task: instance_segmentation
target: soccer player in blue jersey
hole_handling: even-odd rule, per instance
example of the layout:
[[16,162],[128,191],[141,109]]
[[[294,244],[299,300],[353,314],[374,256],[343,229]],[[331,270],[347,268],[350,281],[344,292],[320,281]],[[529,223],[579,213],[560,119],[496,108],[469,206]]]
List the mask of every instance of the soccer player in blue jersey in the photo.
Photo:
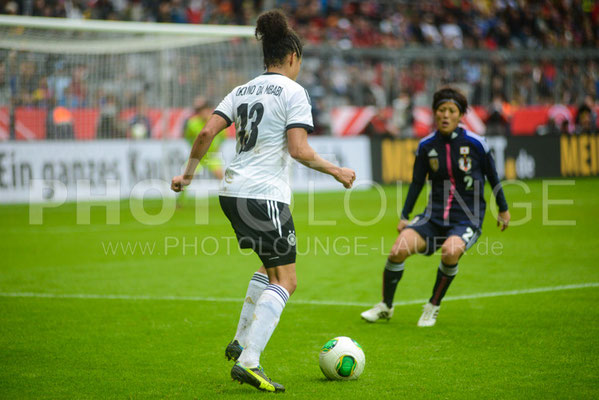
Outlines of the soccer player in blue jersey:
[[[477,240],[480,235],[486,207],[484,196],[485,178],[491,184],[499,210],[498,223],[502,231],[507,228],[510,218],[507,204],[488,145],[483,138],[458,126],[468,107],[467,100],[460,92],[452,88],[444,88],[434,94],[432,107],[437,130],[420,141],[415,159],[412,180],[397,229],[400,233],[392,248],[384,269],[382,301],[360,315],[368,322],[391,318],[394,312],[393,300],[397,285],[402,277],[405,259],[415,253],[431,255],[441,247],[441,259],[431,297],[425,307],[417,325],[423,327],[433,326],[436,322],[441,302],[448,288],[458,272],[458,260]],[[427,177],[432,182],[432,189],[427,208],[410,222],[409,218]]]

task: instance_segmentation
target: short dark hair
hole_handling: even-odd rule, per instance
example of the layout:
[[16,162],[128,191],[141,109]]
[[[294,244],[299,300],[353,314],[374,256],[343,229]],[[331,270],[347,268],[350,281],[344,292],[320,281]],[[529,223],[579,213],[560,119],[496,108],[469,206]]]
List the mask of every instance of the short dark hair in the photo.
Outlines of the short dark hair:
[[468,102],[465,96],[461,92],[456,89],[450,87],[446,87],[441,89],[434,93],[433,99],[432,106],[433,111],[436,111],[442,103],[449,101],[454,103],[458,108],[461,114],[465,114],[468,108]]
[[271,10],[260,15],[257,21],[255,33],[256,38],[262,42],[265,67],[281,65],[289,53],[296,53],[301,59],[303,51],[303,45],[299,37],[288,25],[285,15],[279,10]]

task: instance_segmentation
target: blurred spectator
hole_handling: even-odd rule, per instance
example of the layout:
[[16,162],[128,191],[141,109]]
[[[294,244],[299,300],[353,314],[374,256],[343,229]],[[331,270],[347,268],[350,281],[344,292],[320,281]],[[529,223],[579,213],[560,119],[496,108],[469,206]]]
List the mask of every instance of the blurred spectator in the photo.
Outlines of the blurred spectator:
[[87,74],[87,67],[84,65],[77,65],[74,69],[70,83],[66,91],[66,102],[69,107],[74,108],[79,108],[87,106],[87,86],[86,82]]
[[96,137],[102,139],[120,138],[123,137],[121,127],[118,118],[119,110],[115,96],[111,95],[107,95],[100,109],[100,115],[96,133]]
[[412,127],[413,119],[412,115],[413,111],[413,106],[411,97],[405,92],[401,92],[399,96],[392,102],[392,116],[389,122],[388,129],[389,133],[395,137],[408,138],[413,136]]
[[486,135],[491,136],[510,136],[510,130],[509,117],[511,113],[510,106],[499,93],[494,96],[494,97],[488,110],[488,116],[485,122],[486,124]]
[[431,14],[425,14],[422,21],[419,25],[420,30],[425,40],[425,44],[436,46],[440,46],[442,43],[442,37],[437,27],[434,22],[433,15]]
[[74,19],[83,19],[84,15],[83,11],[85,7],[82,0],[67,0],[64,2],[65,10],[67,18]]
[[120,19],[118,15],[115,14],[115,9],[112,0],[97,0],[91,4],[94,6],[88,11],[92,19],[102,19],[106,20],[111,19]]
[[32,97],[32,104],[36,106],[44,107],[48,105],[51,97],[51,93],[48,86],[47,78],[44,77],[39,80],[39,84],[37,89],[33,92]]
[[577,110],[576,121],[575,134],[594,134],[598,133],[597,126],[593,119],[593,112],[591,108],[586,104],[582,104]]
[[143,4],[141,0],[133,0],[129,1],[124,10],[123,19],[131,21],[135,21],[139,22],[148,20],[149,11]]
[[19,66],[19,72],[16,78],[17,93],[16,98],[16,105],[30,105],[34,104],[33,95],[38,86],[38,75],[36,72],[36,64],[32,61],[28,60],[20,63]]
[[548,112],[548,133],[550,134],[569,135],[573,133],[575,129],[574,119],[570,110],[567,106],[559,104],[551,106]]
[[9,2],[5,2],[3,12],[2,11],[3,14],[12,15],[18,15],[20,10],[19,7],[18,3],[15,1],[7,1]]
[[389,116],[386,109],[378,108],[376,113],[364,129],[363,134],[367,135],[371,137],[378,137],[391,138],[395,136],[391,130],[392,128],[390,124],[391,116]]
[[149,118],[147,115],[147,109],[144,98],[140,96],[136,99],[135,106],[135,113],[129,121],[128,126],[128,133],[127,137],[134,139],[147,139],[152,137],[151,130],[151,123]]
[[441,34],[443,38],[443,43],[445,48],[463,49],[463,36],[461,28],[457,25],[455,17],[452,14],[448,14],[444,23],[440,25]]
[[64,60],[59,60],[53,65],[54,69],[54,73],[48,78],[48,85],[49,89],[56,101],[58,105],[67,106],[68,104],[68,99],[69,91],[68,89],[71,84],[72,78],[67,71],[66,64]]
[[597,123],[597,118],[596,107],[594,99],[592,95],[588,94],[584,96],[583,105],[587,106],[590,111],[591,123],[595,126]]
[[71,111],[67,108],[56,104],[55,100],[50,98],[47,115],[46,130],[46,139],[55,139],[70,140],[74,139],[73,117]]
[[152,137],[151,132],[151,125],[149,117],[147,115],[147,108],[145,104],[145,100],[141,96],[136,99],[135,106],[135,114],[130,119],[128,123],[128,132],[127,137],[134,139],[147,139]]
[[0,104],[4,105],[8,104],[12,100],[11,91],[10,79],[8,79],[7,65],[7,61],[0,59]]

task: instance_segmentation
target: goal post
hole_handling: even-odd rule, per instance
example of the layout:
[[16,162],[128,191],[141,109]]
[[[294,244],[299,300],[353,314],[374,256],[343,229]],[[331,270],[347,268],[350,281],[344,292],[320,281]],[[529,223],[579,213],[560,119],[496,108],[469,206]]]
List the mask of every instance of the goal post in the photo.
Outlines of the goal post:
[[5,27],[32,28],[55,30],[87,31],[141,34],[186,35],[192,35],[209,36],[221,38],[252,37],[254,34],[254,27],[250,26],[220,25],[201,25],[187,24],[140,22],[94,20],[19,16],[0,15],[0,25]]
[[[0,16],[0,181],[0,202],[59,203],[67,201],[83,201],[174,196],[169,189],[172,177],[181,173],[189,155],[189,144],[183,140],[162,140],[181,137],[185,122],[192,114],[192,107],[199,95],[214,106],[233,88],[249,81],[264,72],[262,52],[252,27],[213,26],[119,22]],[[366,137],[346,139],[341,143],[335,138],[311,138],[311,143],[321,155],[342,160],[365,179],[371,177],[369,141]],[[340,190],[338,183],[303,166],[293,169],[293,191]],[[198,198],[217,193],[218,181],[212,179],[210,171],[204,167],[186,192]],[[235,140],[227,140],[219,149],[226,164],[234,154]],[[319,67],[313,58],[304,68],[315,74]],[[159,140],[101,140],[100,139],[133,139],[150,138]]]
[[[0,16],[0,139],[37,140],[56,138],[90,139],[101,138],[145,137],[160,138],[180,137],[183,122],[197,96],[201,96],[214,105],[233,87],[250,79],[261,72],[263,67],[253,27],[126,22],[28,17]],[[131,128],[136,118],[150,127],[133,132]]]

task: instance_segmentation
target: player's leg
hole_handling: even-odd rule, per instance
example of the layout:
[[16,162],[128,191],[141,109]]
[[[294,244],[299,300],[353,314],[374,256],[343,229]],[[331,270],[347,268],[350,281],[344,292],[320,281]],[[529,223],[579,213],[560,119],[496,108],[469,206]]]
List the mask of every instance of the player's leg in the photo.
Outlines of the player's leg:
[[383,272],[382,301],[370,309],[362,313],[360,317],[369,322],[374,322],[380,319],[390,319],[393,315],[393,300],[397,286],[403,275],[404,267],[404,261],[411,255],[426,250],[427,244],[421,233],[412,228],[406,228],[401,233],[396,240],[393,246],[384,268]]
[[250,280],[242,308],[235,336],[226,348],[225,355],[227,359],[237,361],[244,347],[247,347],[246,339],[247,333],[252,322],[256,304],[262,293],[269,283],[269,279],[264,264],[253,275]]
[[[255,305],[263,291],[269,283],[265,267],[262,265],[250,280],[240,315],[236,333],[234,338],[227,346],[225,350],[225,357],[231,360],[237,361],[245,345],[245,339],[254,314]],[[244,222],[244,218],[240,214],[240,203],[242,203],[241,210],[247,210],[247,199],[242,199],[220,196],[219,201],[222,209],[224,213],[229,220],[235,232],[241,248],[252,248],[255,236],[255,232]]]
[[465,226],[461,226],[450,229],[448,238],[444,242],[441,248],[442,255],[437,274],[431,297],[425,306],[421,317],[417,326],[426,327],[435,325],[440,308],[440,304],[448,289],[458,272],[458,261],[468,248],[470,248],[476,241],[480,233],[476,228]]
[[258,300],[255,307],[253,319],[246,338],[246,346],[239,359],[242,364],[247,367],[255,367],[259,365],[260,355],[268,342],[277,325],[282,312],[290,295],[294,292],[296,286],[295,263],[266,269],[270,282],[264,290]]
[[433,289],[433,293],[430,300],[431,304],[439,306],[448,288],[458,272],[458,262],[461,257],[477,240],[480,235],[480,231],[478,228],[469,226],[455,226],[448,233],[448,237],[442,245],[442,252],[441,261],[438,269],[436,282]]
[[251,324],[247,333],[246,340],[247,345],[243,350],[238,361],[231,371],[231,377],[243,383],[248,383],[261,390],[272,391],[285,391],[283,386],[271,381],[260,367],[260,356],[276,327],[289,297],[295,290],[297,283],[295,267],[296,252],[295,231],[293,220],[288,205],[272,201],[248,201],[248,209],[252,215],[266,221],[266,226],[258,221],[253,221],[256,227],[263,226],[259,229],[254,229],[253,235],[258,239],[253,248],[262,261],[268,275],[269,283],[263,291],[256,303]]
[[383,285],[382,292],[383,302],[391,309],[397,285],[403,276],[404,264],[405,260],[410,256],[417,253],[421,253],[425,251],[427,245],[425,239],[418,231],[411,228],[406,228],[398,237],[392,248],[384,269],[383,278]]
[[270,391],[285,391],[284,387],[268,378],[260,366],[260,356],[267,344],[279,321],[282,312],[290,295],[294,293],[297,283],[295,269],[295,263],[284,265],[266,269],[270,283],[264,290],[256,305],[252,322],[246,340],[247,345],[243,350],[238,361],[230,373],[233,378],[243,383],[248,383],[261,390]]
[[466,243],[459,236],[453,235],[447,238],[443,244],[441,250],[442,254],[440,263],[437,272],[437,276],[432,295],[430,299],[430,303],[436,306],[440,305],[441,301],[454,278],[457,274],[458,270],[458,261],[464,253],[466,249]]

